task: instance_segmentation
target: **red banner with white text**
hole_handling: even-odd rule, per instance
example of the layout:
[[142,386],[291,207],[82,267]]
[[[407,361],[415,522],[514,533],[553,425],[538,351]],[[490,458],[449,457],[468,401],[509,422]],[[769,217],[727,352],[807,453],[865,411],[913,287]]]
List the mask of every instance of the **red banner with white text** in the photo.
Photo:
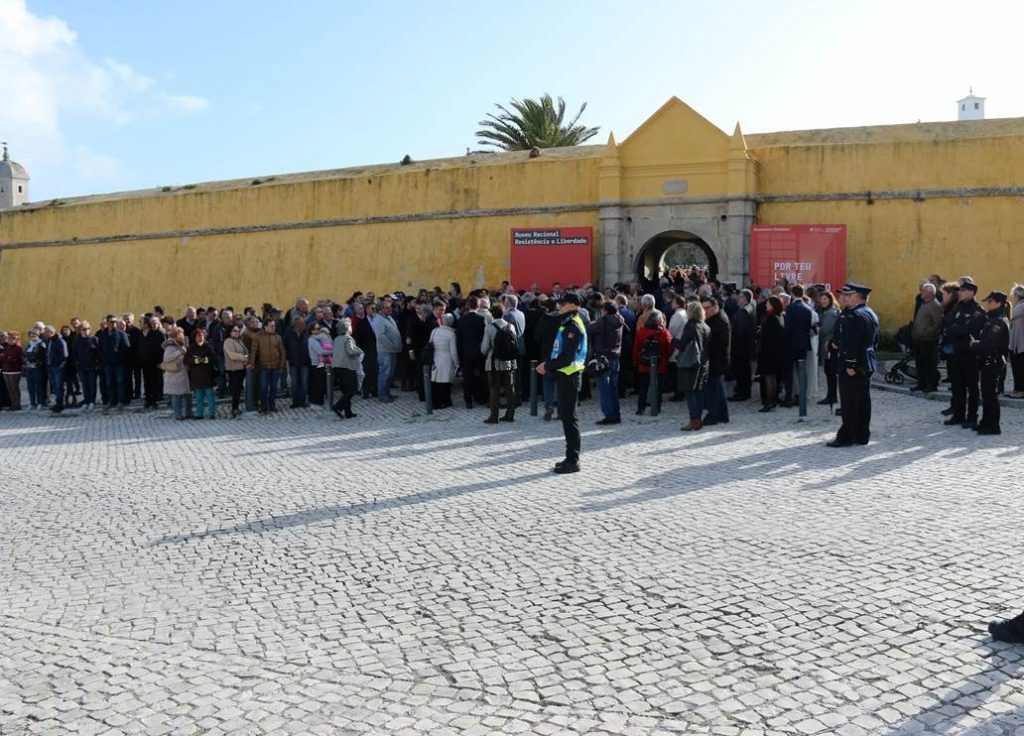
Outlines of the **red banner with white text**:
[[824,284],[832,291],[841,287],[846,281],[846,225],[757,225],[752,228],[750,251],[750,281],[761,288],[771,288],[782,278],[790,284],[800,283],[805,285]]

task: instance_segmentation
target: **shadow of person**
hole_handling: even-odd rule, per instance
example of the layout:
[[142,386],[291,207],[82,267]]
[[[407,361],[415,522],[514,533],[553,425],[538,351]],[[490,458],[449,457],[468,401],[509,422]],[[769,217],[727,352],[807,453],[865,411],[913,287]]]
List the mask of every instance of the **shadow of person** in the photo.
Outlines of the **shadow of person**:
[[956,734],[960,736],[986,736],[990,734],[1019,733],[1024,721],[1024,707],[1006,704],[1002,707],[1003,713],[993,713],[992,701],[998,688],[1013,680],[1018,680],[1024,670],[1021,646],[989,641],[984,646],[989,650],[981,655],[989,660],[989,666],[977,672],[938,696],[935,704],[908,716],[902,721],[883,732],[883,736],[909,736],[913,734]]
[[[272,516],[220,528],[193,532],[166,535],[150,542],[149,547],[186,542],[208,538],[239,534],[260,534],[350,517],[454,498],[468,494],[495,489],[498,484],[494,479],[481,482],[437,490],[429,490],[392,498],[384,498],[353,504],[322,507],[279,516]],[[546,471],[516,477],[501,484],[502,489],[549,477],[550,472]]]

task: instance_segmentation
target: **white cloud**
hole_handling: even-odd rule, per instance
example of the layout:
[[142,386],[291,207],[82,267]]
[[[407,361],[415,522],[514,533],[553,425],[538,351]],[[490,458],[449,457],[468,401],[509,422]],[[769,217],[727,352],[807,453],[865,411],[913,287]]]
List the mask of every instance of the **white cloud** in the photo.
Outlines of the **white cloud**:
[[205,98],[191,95],[159,95],[167,109],[186,113],[202,111],[209,107],[209,103]]
[[0,0],[0,97],[4,102],[0,109],[0,130],[21,162],[30,168],[65,169],[71,174],[80,171],[94,186],[119,185],[125,171],[115,158],[68,139],[61,125],[71,114],[116,125],[126,125],[140,119],[193,114],[206,110],[210,103],[202,97],[163,90],[155,80],[125,63],[112,59],[91,59],[78,44],[76,34],[61,18],[37,16],[29,10],[25,0]]

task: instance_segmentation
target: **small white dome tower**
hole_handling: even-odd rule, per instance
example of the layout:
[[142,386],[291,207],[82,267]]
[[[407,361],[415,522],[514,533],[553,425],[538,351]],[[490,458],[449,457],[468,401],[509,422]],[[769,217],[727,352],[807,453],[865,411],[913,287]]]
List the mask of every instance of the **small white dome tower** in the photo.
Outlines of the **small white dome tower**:
[[0,210],[19,206],[28,201],[29,183],[29,175],[23,166],[10,159],[6,142],[2,143],[3,147],[2,159],[0,159]]
[[970,88],[968,96],[957,101],[958,115],[958,120],[962,121],[969,120],[980,120],[985,118],[985,98],[973,95],[973,88]]

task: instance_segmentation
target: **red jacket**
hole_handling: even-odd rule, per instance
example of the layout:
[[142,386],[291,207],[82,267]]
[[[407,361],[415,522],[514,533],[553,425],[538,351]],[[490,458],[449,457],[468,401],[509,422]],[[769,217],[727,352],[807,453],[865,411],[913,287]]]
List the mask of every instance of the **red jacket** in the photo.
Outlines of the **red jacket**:
[[0,351],[0,372],[9,373],[21,373],[23,369],[23,351],[20,346],[12,344],[6,344]]
[[658,375],[667,374],[669,363],[669,357],[672,351],[671,344],[671,334],[666,328],[654,329],[641,327],[638,331],[633,343],[633,361],[639,373],[649,373],[649,364],[641,359],[640,355],[643,344],[648,338],[653,337],[657,339],[659,348]]

